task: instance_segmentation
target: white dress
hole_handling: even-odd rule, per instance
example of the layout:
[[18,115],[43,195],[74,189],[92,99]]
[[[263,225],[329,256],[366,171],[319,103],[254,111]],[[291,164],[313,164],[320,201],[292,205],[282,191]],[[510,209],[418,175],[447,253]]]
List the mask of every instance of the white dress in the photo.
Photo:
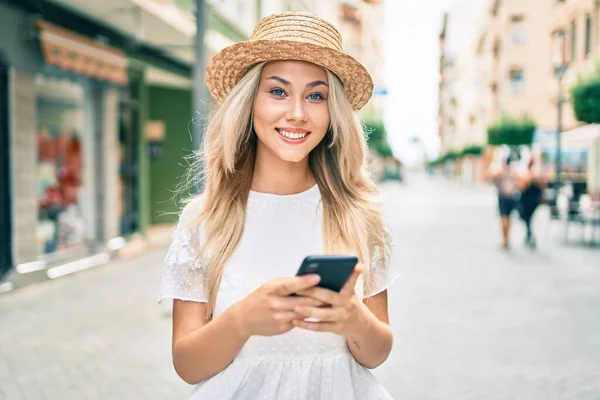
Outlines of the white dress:
[[[190,399],[247,400],[325,400],[338,399],[343,400],[362,399],[367,400],[392,399],[386,390],[366,368],[357,363],[349,351],[345,337],[331,333],[316,332],[296,328],[284,334],[269,337],[252,336],[229,366],[216,375],[196,385]],[[308,190],[295,195],[277,195],[250,191],[244,234],[237,248],[225,267],[216,303],[215,316],[245,297],[262,284],[276,277],[294,276],[304,256],[324,254],[322,228],[323,216],[318,185]],[[207,303],[207,296],[203,287],[204,266],[194,260],[194,255],[201,242],[201,234],[186,227],[184,223],[197,213],[198,203],[193,201],[184,208],[173,236],[173,241],[168,251],[162,276],[160,302],[175,299]],[[360,285],[356,285],[359,298],[369,297],[388,288],[399,274],[392,267],[382,271],[375,259],[373,264],[374,288],[364,297]]]

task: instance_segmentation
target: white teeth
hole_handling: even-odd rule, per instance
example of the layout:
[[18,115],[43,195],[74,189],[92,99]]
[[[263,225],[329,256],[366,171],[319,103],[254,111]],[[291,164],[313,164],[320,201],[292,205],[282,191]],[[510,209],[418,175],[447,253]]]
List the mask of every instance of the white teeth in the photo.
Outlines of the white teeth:
[[279,133],[283,136],[290,139],[300,139],[304,138],[307,134],[308,133],[294,133],[281,130],[279,130]]

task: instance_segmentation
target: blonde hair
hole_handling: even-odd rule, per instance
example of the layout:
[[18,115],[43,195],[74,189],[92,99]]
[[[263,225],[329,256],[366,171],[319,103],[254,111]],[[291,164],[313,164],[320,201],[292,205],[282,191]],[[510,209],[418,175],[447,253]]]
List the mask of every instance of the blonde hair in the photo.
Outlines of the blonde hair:
[[[188,183],[202,181],[204,189],[199,200],[201,206],[195,219],[189,222],[197,229],[202,229],[203,240],[200,254],[196,255],[206,268],[205,285],[208,295],[208,318],[212,316],[221,279],[225,265],[241,239],[244,227],[246,212],[256,153],[256,137],[253,131],[253,109],[264,62],[250,69],[222,103],[215,108],[206,127],[201,150],[194,155],[195,159],[189,171]],[[383,258],[381,268],[387,264],[387,253],[388,239],[377,200],[378,190],[368,173],[367,165],[368,153],[364,131],[348,100],[342,84],[337,76],[327,70],[330,89],[328,103],[330,118],[330,128],[324,139],[309,155],[309,165],[315,177],[321,193],[324,217],[324,244],[327,254],[352,253],[357,255],[365,267],[365,290],[371,286],[371,260],[375,251]]]

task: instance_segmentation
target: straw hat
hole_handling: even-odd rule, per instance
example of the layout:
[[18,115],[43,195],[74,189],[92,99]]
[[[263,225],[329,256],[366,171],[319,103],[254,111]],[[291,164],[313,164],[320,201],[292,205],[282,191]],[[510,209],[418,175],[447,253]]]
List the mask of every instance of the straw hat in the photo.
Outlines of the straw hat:
[[366,68],[351,56],[343,52],[341,35],[333,25],[321,18],[309,13],[297,12],[286,12],[262,18],[253,30],[250,40],[231,45],[214,56],[207,66],[206,75],[207,86],[212,96],[218,103],[222,102],[231,90],[252,66],[261,62],[279,60],[295,60],[306,61],[324,67],[337,75],[342,82],[349,100],[355,110],[362,108],[370,99],[373,89],[373,82]]

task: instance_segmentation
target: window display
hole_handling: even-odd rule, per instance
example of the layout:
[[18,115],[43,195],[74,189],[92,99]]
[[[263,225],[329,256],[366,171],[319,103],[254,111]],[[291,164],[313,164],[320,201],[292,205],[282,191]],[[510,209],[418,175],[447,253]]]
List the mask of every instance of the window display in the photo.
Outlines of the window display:
[[80,202],[84,164],[82,136],[84,125],[84,90],[82,86],[71,81],[38,75],[36,79],[37,131],[38,175],[38,197],[39,211],[38,215],[37,238],[39,253],[45,254],[85,244],[85,225]]

